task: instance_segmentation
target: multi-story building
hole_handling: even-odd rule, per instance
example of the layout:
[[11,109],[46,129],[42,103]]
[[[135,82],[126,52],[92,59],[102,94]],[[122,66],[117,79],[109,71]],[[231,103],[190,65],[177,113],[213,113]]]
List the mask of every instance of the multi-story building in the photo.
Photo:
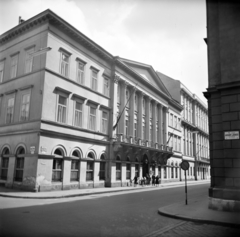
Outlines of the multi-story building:
[[[163,182],[173,179],[179,179],[180,175],[179,165],[181,161],[181,131],[179,125],[180,114],[183,108],[180,103],[173,98],[151,66],[113,56],[51,11],[47,10],[22,23],[0,36],[0,183],[5,186],[38,191],[46,190],[128,185],[129,181],[136,175],[140,177],[154,173],[160,175]],[[169,128],[168,123],[169,113],[174,115],[172,123],[177,127],[178,132],[173,134],[174,141],[168,139]]]
[[[189,179],[209,179],[210,177],[209,145],[208,124],[208,110],[206,105],[182,83],[178,80],[175,80],[159,72],[157,73],[166,87],[169,91],[172,97],[182,105],[183,109],[181,113],[181,123],[179,120],[177,124],[181,124],[181,131],[182,136],[181,143],[181,151],[182,159],[188,161],[190,165],[187,175]],[[170,113],[169,116],[169,124],[176,124],[175,120],[179,119],[175,115]],[[178,132],[176,129],[177,126],[175,125],[172,130],[173,135],[171,135],[171,139],[177,136]],[[183,177],[183,174],[180,175]]]

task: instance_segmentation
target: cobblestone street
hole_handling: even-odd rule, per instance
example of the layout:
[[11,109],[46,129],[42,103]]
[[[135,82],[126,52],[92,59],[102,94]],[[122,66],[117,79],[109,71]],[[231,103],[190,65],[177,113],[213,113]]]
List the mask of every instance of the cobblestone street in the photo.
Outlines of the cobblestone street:
[[222,226],[207,224],[192,222],[182,222],[182,224],[172,228],[170,230],[151,236],[158,237],[177,237],[181,236],[188,237],[217,237],[240,236],[240,227],[238,228],[237,228]]

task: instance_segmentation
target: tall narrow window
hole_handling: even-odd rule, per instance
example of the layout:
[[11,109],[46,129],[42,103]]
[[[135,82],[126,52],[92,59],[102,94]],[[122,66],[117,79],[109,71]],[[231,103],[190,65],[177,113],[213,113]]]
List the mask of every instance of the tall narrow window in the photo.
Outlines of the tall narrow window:
[[98,72],[94,70],[92,70],[92,74],[91,87],[92,90],[97,91],[97,85],[98,87],[97,82],[98,76]]
[[129,112],[130,111],[126,110],[125,117],[125,135],[128,136],[129,134]]
[[126,179],[129,179],[130,181],[131,177],[131,165],[132,164],[128,163],[126,165]]
[[79,177],[79,160],[72,160],[71,163],[71,181],[78,181]]
[[24,164],[24,159],[25,149],[23,147],[19,147],[21,148],[18,148],[16,156],[16,160],[15,173],[14,180],[20,182],[22,182],[23,178]]
[[22,95],[21,105],[20,116],[20,121],[27,121],[29,119],[29,115],[30,99],[30,93]]
[[105,78],[104,79],[104,86],[103,93],[105,96],[109,96],[109,79]]
[[8,148],[4,148],[3,152],[2,153],[2,157],[1,172],[1,179],[3,180],[7,180],[7,176],[9,163],[9,153],[10,153]]
[[82,105],[83,107],[82,103],[80,103],[76,101],[75,104],[75,120],[74,125],[78,127],[82,127]]
[[121,180],[121,163],[116,163],[116,180]]
[[18,60],[18,54],[17,54],[13,56],[12,55],[11,62],[11,73],[10,77],[11,79],[16,77],[17,76],[17,72]]
[[4,82],[3,81],[4,69],[5,63],[6,62],[2,61],[0,63],[0,83]]
[[100,165],[99,179],[101,180],[105,180],[105,174],[106,164],[104,155],[102,153],[100,160],[101,160]]
[[96,129],[96,109],[90,106],[90,109],[89,118],[90,116],[89,121],[89,129],[95,131]]
[[134,100],[135,106],[134,110],[135,108],[135,111],[138,111],[138,97],[136,93],[135,94]]
[[62,160],[64,154],[62,150],[58,148],[59,149],[56,149],[54,153],[55,157],[55,159],[53,159],[52,177],[52,181],[54,182],[58,182],[62,181],[63,162],[63,158]]
[[77,82],[83,85],[84,83],[84,69],[85,63],[81,62],[82,61],[77,60]]
[[6,123],[8,124],[13,123],[14,107],[14,102],[15,98],[14,96],[10,98],[8,98],[7,103],[6,118]]
[[64,123],[66,123],[66,118],[67,102],[67,98],[61,95],[59,95],[58,98],[58,107],[57,118],[57,122]]
[[121,104],[120,103],[120,84],[118,82],[117,87],[117,103]]
[[60,58],[60,74],[61,74],[66,77],[70,76],[69,75],[69,61],[70,55],[68,54],[63,51],[59,52],[61,53]]
[[102,132],[106,134],[107,134],[108,119],[108,113],[104,111],[102,111]]
[[134,136],[136,139],[138,134],[137,133],[137,125],[138,119],[137,121],[137,116],[138,115],[134,114]]
[[139,164],[135,164],[135,176],[138,177],[139,177]]
[[142,138],[144,141],[145,137],[145,117],[143,117],[142,120]]
[[25,73],[30,73],[32,71],[33,63],[33,57],[31,55],[34,51],[34,47],[31,47],[33,48],[28,48],[30,49],[26,50],[25,66]]

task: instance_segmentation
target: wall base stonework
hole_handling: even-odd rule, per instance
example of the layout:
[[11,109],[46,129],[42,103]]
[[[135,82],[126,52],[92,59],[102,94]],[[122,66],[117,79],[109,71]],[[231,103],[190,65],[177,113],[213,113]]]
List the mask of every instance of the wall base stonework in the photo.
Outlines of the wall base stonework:
[[209,203],[208,208],[214,210],[220,211],[235,212],[239,212],[240,210],[240,201],[232,200],[226,200],[222,199],[214,198],[209,197]]

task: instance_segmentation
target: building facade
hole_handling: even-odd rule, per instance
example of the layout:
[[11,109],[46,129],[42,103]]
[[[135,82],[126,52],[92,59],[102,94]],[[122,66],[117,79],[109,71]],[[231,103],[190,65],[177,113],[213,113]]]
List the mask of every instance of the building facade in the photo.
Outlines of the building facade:
[[[171,144],[177,141],[178,133],[179,128],[181,131],[181,141],[178,142],[181,143],[181,159],[188,161],[190,165],[187,175],[188,179],[198,180],[205,179],[210,179],[210,170],[209,147],[208,118],[208,109],[206,105],[194,94],[183,84],[179,81],[171,78],[159,72],[156,72],[170,93],[173,98],[180,103],[183,107],[180,117],[170,113],[169,116],[169,125],[171,128],[172,134],[169,132]],[[184,171],[181,171],[181,177],[184,177],[183,174]]]
[[208,86],[207,90],[204,94],[208,101],[209,111],[210,149],[211,171],[211,186],[209,189],[209,208],[216,210],[231,211],[240,211],[240,134],[240,72],[239,68],[240,56],[240,35],[239,31],[240,25],[240,6],[239,1],[220,1],[206,0],[207,14],[207,39],[206,39],[208,50]]

